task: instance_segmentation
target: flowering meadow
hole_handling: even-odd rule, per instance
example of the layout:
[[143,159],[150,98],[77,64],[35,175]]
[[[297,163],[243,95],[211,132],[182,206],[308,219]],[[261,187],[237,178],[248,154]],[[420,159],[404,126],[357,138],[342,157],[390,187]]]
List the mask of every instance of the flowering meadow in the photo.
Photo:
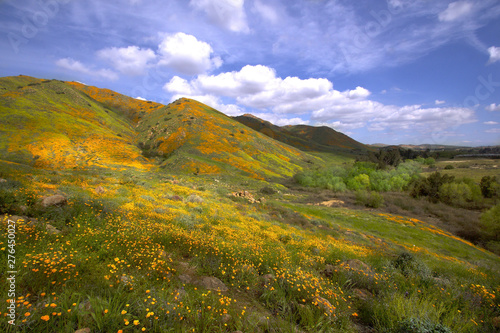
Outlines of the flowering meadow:
[[[319,204],[320,191],[340,190],[392,182],[386,191],[401,188],[410,178],[411,164],[393,172],[375,172],[368,174],[334,174],[320,171],[333,160],[354,162],[353,157],[306,153],[256,132],[209,107],[186,98],[166,106],[75,83],[22,77],[0,78],[0,252],[3,268],[0,272],[0,332],[8,332],[256,332],[497,332],[500,328],[500,257],[432,224],[430,220],[387,213],[369,208]],[[289,186],[294,174],[308,189]]]
[[[0,184],[2,226],[8,219],[17,218],[16,249],[17,278],[16,293],[16,328],[2,320],[2,331],[39,332],[71,332],[83,328],[104,332],[233,332],[239,330],[245,332],[356,332],[362,329],[396,332],[409,325],[447,329],[451,332],[494,332],[500,311],[498,257],[424,221],[368,211],[305,205],[289,199],[301,194],[282,192],[267,196],[267,201],[258,204],[226,195],[237,185],[229,178],[208,176],[170,175],[135,169],[126,170],[48,171],[1,162],[1,178],[8,180]],[[40,207],[40,198],[55,193],[63,193],[68,199],[66,206]],[[1,256],[7,261],[7,232],[0,237]],[[207,277],[219,279],[223,287],[213,288],[200,282]],[[255,180],[246,184],[257,195],[263,182]],[[7,301],[7,286],[4,282],[1,288],[2,300]],[[5,305],[0,316],[8,319]],[[47,224],[61,232],[52,233]]]

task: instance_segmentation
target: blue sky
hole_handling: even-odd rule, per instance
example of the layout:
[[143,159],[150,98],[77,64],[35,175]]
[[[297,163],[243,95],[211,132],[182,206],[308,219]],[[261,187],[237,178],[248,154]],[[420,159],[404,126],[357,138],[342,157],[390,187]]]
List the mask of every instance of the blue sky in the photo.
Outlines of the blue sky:
[[364,143],[409,144],[455,144],[472,146],[500,144],[500,0],[464,0],[456,1],[422,0],[176,0],[163,1],[133,0],[2,0],[0,6],[0,76],[23,75],[76,81],[114,90],[133,97],[167,103],[185,95],[210,105],[229,115],[251,113],[279,125],[295,124],[326,125],[347,134]]

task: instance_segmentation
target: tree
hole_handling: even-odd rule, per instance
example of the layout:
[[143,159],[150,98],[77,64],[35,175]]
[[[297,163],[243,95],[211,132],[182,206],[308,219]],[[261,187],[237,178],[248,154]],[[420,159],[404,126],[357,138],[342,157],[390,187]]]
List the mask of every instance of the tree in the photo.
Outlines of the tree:
[[480,182],[480,186],[482,195],[486,198],[491,198],[495,195],[496,189],[496,188],[498,184],[496,177],[497,176],[483,176]]

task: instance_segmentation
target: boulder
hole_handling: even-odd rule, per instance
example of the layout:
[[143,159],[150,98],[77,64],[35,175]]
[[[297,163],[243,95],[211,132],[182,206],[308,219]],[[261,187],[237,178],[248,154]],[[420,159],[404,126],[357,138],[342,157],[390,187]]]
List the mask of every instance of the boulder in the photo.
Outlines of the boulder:
[[46,224],[46,231],[50,234],[59,234],[62,232],[53,226],[49,224]]
[[95,191],[96,194],[103,194],[107,191],[101,186],[97,186],[94,191]]
[[325,269],[323,270],[323,274],[327,277],[332,277],[334,275],[335,271],[335,267],[333,265],[329,264],[327,264],[326,266],[325,264]]
[[195,194],[192,194],[188,196],[186,200],[187,202],[196,203],[203,203],[204,199],[199,196]]
[[67,204],[67,198],[62,195],[57,194],[59,195],[54,195],[46,197],[43,198],[41,203],[43,207],[56,206],[62,206],[66,204]]
[[202,277],[197,283],[199,286],[209,290],[220,291],[224,292],[228,290],[227,286],[219,279],[215,277]]
[[369,274],[370,273],[372,273],[372,269],[365,263],[358,259],[350,259],[343,263],[344,266],[347,266],[355,270],[362,271]]
[[81,328],[83,329],[79,329],[74,332],[75,333],[91,333],[91,332],[90,328]]

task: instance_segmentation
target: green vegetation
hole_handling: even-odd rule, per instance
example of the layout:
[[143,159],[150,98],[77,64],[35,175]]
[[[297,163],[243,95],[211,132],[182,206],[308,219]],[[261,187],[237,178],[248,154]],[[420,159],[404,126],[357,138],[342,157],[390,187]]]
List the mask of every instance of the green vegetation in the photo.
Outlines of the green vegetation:
[[[0,224],[4,227],[0,237],[0,255],[6,264],[13,247],[6,229],[15,222],[15,297],[16,327],[8,324],[8,308],[0,309],[1,332],[72,332],[86,328],[93,332],[391,332],[497,332],[500,324],[500,257],[484,249],[499,250],[499,229],[498,178],[471,175],[471,180],[448,174],[465,168],[443,169],[450,161],[431,160],[432,156],[411,156],[411,151],[374,153],[374,161],[362,161],[355,154],[305,153],[256,132],[195,101],[183,99],[167,106],[130,99],[110,91],[77,84],[21,77],[0,79],[4,91],[1,95],[3,127],[0,136]],[[36,158],[13,140],[15,123],[21,136],[31,130],[38,134],[29,143],[43,153]],[[117,139],[120,145],[105,140],[86,145],[89,133]],[[8,305],[10,284],[1,283],[0,301]],[[52,117],[53,127],[45,127],[44,116]],[[7,282],[8,270],[1,270],[0,279]],[[67,150],[60,150],[56,140],[62,140]],[[431,165],[438,171],[425,175]],[[90,132],[74,132],[80,126]],[[39,111],[27,112],[36,105]]]

